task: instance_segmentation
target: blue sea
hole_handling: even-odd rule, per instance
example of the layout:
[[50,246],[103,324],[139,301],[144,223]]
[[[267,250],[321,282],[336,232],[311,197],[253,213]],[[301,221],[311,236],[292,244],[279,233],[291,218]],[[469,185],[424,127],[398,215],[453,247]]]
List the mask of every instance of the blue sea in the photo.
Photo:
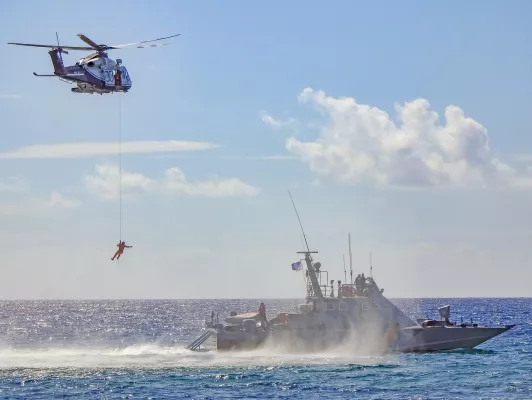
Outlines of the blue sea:
[[[186,350],[185,346],[199,335],[206,316],[213,310],[222,316],[231,311],[244,312],[257,310],[260,300],[137,300],[45,301],[0,301],[0,399],[293,399],[532,399],[532,299],[391,299],[412,318],[437,317],[437,307],[451,303],[453,320],[475,321],[484,324],[516,324],[515,328],[485,343],[474,350],[424,354],[403,354],[374,357],[352,354],[348,348],[325,354],[294,354],[265,350],[236,353],[197,353]],[[269,318],[278,311],[295,310],[300,300],[265,300]]]

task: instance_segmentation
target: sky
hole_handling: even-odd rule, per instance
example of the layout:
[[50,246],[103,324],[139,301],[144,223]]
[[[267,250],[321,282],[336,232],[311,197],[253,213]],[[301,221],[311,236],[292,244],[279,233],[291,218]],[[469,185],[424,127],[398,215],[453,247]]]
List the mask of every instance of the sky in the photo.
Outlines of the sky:
[[[304,298],[304,275],[290,268],[304,248],[302,234],[287,191],[294,197],[310,247],[331,278],[344,281],[344,257],[349,281],[348,233],[351,237],[353,272],[369,274],[370,253],[376,282],[388,297],[532,297],[532,139],[529,114],[532,104],[531,1],[364,2],[360,1],[223,2],[205,1],[114,1],[93,9],[82,2],[26,1],[0,2],[0,37],[4,43],[0,74],[0,299],[222,298]],[[75,35],[82,33],[99,43],[116,45],[178,34],[163,47],[109,51],[109,57],[122,59],[134,83],[128,94],[89,95],[71,93],[71,85],[54,78],[36,78],[32,73],[50,74],[53,70],[46,48],[14,47],[7,42],[55,44],[57,31],[61,45],[84,45]],[[131,246],[118,262],[111,260],[120,236]],[[88,53],[73,50],[63,57],[69,66]],[[122,202],[119,195],[119,141],[121,137]]]

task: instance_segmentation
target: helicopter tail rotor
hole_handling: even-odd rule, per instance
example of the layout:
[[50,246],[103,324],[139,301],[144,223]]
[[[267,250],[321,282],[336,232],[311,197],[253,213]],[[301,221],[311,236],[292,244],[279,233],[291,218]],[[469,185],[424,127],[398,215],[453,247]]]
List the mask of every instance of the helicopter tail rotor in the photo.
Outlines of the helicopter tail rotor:
[[58,55],[61,60],[61,62],[63,62],[62,58],[61,53],[69,54],[66,50],[62,49],[59,42],[58,34],[56,31],[57,47],[58,51]]

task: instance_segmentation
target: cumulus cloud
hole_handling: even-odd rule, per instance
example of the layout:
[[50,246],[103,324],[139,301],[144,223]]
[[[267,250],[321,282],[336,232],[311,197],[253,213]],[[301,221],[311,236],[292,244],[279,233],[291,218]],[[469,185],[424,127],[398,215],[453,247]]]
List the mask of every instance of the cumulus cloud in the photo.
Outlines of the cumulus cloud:
[[4,216],[23,216],[34,215],[36,216],[45,214],[53,210],[64,209],[74,209],[80,207],[82,204],[80,200],[68,198],[56,191],[52,191],[48,197],[39,197],[31,193],[30,186],[27,181],[17,177],[8,177],[10,178],[0,179],[0,217]]
[[177,158],[182,159],[200,159],[205,160],[209,159],[228,160],[261,160],[268,161],[291,160],[298,160],[299,158],[295,156],[291,155],[274,155],[252,156],[230,156],[226,155],[210,156],[193,156],[171,155],[149,155],[144,158],[151,159],[173,159]]
[[517,177],[516,170],[498,159],[492,154],[486,129],[478,122],[464,115],[464,111],[453,104],[444,109],[445,122],[441,122],[438,114],[431,109],[428,100],[418,99],[394,106],[397,114],[396,122],[385,112],[379,108],[357,103],[355,99],[350,97],[335,98],[327,95],[322,91],[306,88],[299,95],[300,103],[312,105],[327,116],[327,121],[320,128],[317,140],[304,142],[292,137],[286,140],[286,149],[301,159],[318,176],[346,183],[368,182],[380,186],[411,187],[434,187],[441,186],[454,187],[474,185],[486,186],[490,184],[524,187],[529,185],[530,181]]
[[65,208],[72,209],[80,207],[82,203],[76,199],[70,199],[55,191],[53,191],[50,195],[48,200],[44,202],[44,206],[45,205],[50,208]]
[[171,168],[166,171],[164,180],[162,182],[166,191],[172,194],[183,196],[227,197],[242,196],[254,196],[258,194],[258,189],[235,178],[216,178],[209,180],[192,182],[188,180],[182,171],[177,168]]
[[[133,198],[142,193],[155,192],[171,195],[182,196],[227,197],[246,196],[254,196],[259,193],[259,189],[243,182],[236,178],[217,178],[201,181],[190,181],[179,168],[171,168],[166,170],[162,178],[154,179],[141,174],[122,171],[121,177],[122,197]],[[96,174],[85,176],[85,186],[87,190],[105,200],[117,199],[119,195],[120,175],[118,167],[114,165],[96,165]]]
[[120,148],[122,153],[145,153],[194,151],[209,150],[220,146],[212,143],[169,140],[171,141],[136,141],[122,142],[121,149],[118,142],[95,142],[73,143],[61,143],[46,145],[36,145],[28,146],[0,154],[0,159],[17,159],[50,158],[77,158],[104,155],[113,155],[118,153]]
[[525,162],[532,162],[532,154],[515,154],[513,157],[516,161]]
[[58,192],[52,191],[48,198],[35,198],[19,199],[19,201],[10,203],[0,203],[0,217],[4,216],[34,216],[43,215],[53,210],[66,209],[72,209],[79,208],[82,204],[80,200],[68,198]]
[[87,175],[84,179],[85,186],[88,191],[104,199],[108,200],[117,199],[119,196],[120,180],[121,178],[122,196],[126,198],[132,198],[141,193],[151,191],[154,187],[154,181],[151,179],[141,174],[122,171],[120,179],[120,172],[118,167],[114,165],[96,165],[96,175]]
[[281,129],[287,127],[293,127],[296,122],[295,120],[291,118],[287,120],[283,120],[277,119],[268,114],[267,114],[263,112],[261,114],[261,120],[266,124],[275,129]]
[[272,155],[268,156],[251,156],[247,157],[247,159],[254,160],[264,160],[269,161],[288,160],[294,160],[299,159],[295,156],[279,155]]
[[17,193],[24,192],[28,190],[28,186],[24,181],[19,178],[15,177],[10,177],[5,179],[0,180],[0,192],[9,193]]

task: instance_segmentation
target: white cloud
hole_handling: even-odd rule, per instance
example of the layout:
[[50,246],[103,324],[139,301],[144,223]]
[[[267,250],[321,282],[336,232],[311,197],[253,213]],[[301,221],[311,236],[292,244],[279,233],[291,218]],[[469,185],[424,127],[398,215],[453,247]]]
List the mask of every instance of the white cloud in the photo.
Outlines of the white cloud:
[[171,168],[166,171],[164,180],[162,182],[166,191],[172,194],[180,196],[194,196],[217,197],[256,196],[259,192],[258,188],[249,185],[236,178],[216,178],[209,180],[192,182],[188,180],[182,171],[177,168]]
[[17,216],[42,215],[52,210],[65,209],[74,209],[79,207],[83,204],[79,200],[66,198],[66,197],[53,190],[47,199],[37,198],[22,199],[15,203],[0,203],[0,216]]
[[[4,153],[0,153],[0,159],[16,159],[39,158],[76,158],[103,155],[109,155],[118,154],[120,147],[118,142],[87,142],[83,143],[60,143],[48,145],[35,145],[24,147]],[[121,153],[143,153],[166,152],[194,151],[209,150],[220,146],[212,143],[169,140],[171,141],[138,141],[122,142],[121,147]]]
[[532,177],[515,177],[511,182],[511,186],[514,188],[519,189],[528,189],[532,188]]
[[[188,180],[183,172],[177,168],[171,168],[166,170],[163,178],[153,179],[138,173],[133,173],[122,171],[121,177],[122,194],[123,198],[132,198],[141,193],[155,192],[172,195],[185,196],[224,197],[247,196],[254,196],[259,193],[259,189],[243,182],[236,178],[221,179],[217,178],[209,180],[192,182]],[[96,165],[96,175],[89,175],[85,177],[85,185],[88,191],[105,200],[111,200],[119,198],[120,176],[118,167],[113,165]]]
[[395,107],[398,124],[393,121],[387,113],[375,107],[357,103],[355,99],[348,97],[336,98],[328,96],[322,91],[306,88],[299,96],[300,103],[311,103],[328,117],[328,122],[321,127],[319,136],[315,141],[303,142],[291,137],[286,140],[286,148],[307,164],[318,176],[346,183],[368,182],[380,186],[410,187],[465,186],[476,184],[482,186],[490,184],[523,187],[523,181],[518,179],[516,171],[496,158],[491,151],[486,129],[473,119],[466,117],[459,107],[451,105],[445,109],[445,124],[439,123],[439,115],[430,109],[430,103],[424,99],[417,99]]
[[280,129],[293,126],[296,122],[295,120],[291,118],[285,121],[277,119],[268,114],[262,113],[261,118],[262,121],[266,124],[275,129]]
[[28,190],[28,187],[26,183],[22,180],[16,177],[9,177],[0,181],[0,192],[9,193],[18,193],[23,192]]
[[0,94],[0,99],[20,99],[22,96],[15,94]]
[[512,157],[517,161],[524,162],[531,162],[532,160],[532,154],[516,154]]
[[[114,165],[96,165],[96,174],[86,176],[84,180],[86,189],[93,194],[97,195],[103,199],[110,200],[115,199],[119,197],[120,179],[120,175],[119,168]],[[126,198],[133,198],[137,194],[153,190],[156,186],[153,180],[141,174],[127,172],[122,169],[121,178],[122,196]]]
[[255,160],[265,160],[269,161],[274,160],[272,161],[279,160],[294,160],[298,159],[298,158],[294,156],[280,155],[272,155],[270,156],[252,156],[248,157],[248,159]]
[[78,200],[74,199],[69,199],[65,197],[59,193],[54,190],[50,195],[49,199],[44,203],[47,207],[52,208],[67,208],[71,209],[80,207],[82,203]]
[[204,160],[209,159],[234,160],[264,160],[268,161],[277,160],[296,160],[300,158],[290,155],[278,155],[256,156],[194,156],[170,155],[149,155],[144,158],[151,159],[196,159],[200,159]]

